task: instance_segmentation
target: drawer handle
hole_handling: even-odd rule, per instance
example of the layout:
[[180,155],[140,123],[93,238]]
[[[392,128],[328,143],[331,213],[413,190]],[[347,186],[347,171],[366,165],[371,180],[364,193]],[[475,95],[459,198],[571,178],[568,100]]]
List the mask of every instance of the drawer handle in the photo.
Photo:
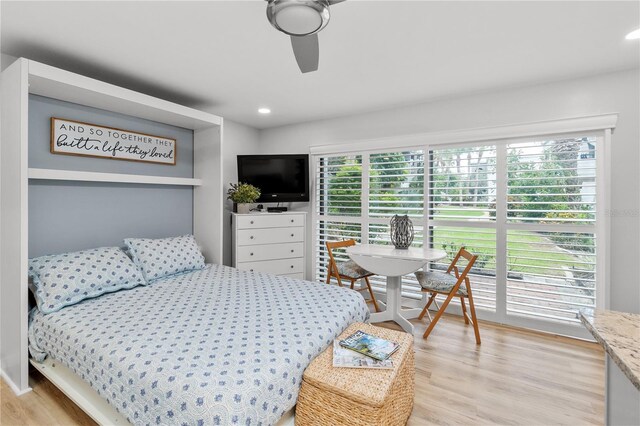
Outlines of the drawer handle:
[[254,239],[254,236],[250,236],[250,239]]
[[294,234],[292,232],[291,237],[294,237]]
[[294,253],[294,249],[293,250],[292,248],[291,253]]
[[294,219],[291,219],[291,223],[294,223]]
[[253,219],[251,222],[250,220],[250,224],[254,224],[254,223]]
[[291,265],[292,270],[294,267],[294,265]]
[[250,253],[250,256],[253,256],[254,254],[255,253]]
[[255,270],[251,269],[250,268],[250,272],[253,272]]

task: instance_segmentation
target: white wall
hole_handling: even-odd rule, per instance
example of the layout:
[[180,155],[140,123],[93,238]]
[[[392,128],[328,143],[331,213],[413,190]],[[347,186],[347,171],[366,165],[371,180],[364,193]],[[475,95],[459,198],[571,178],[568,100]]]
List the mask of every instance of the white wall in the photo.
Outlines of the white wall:
[[0,70],[4,70],[5,69],[14,62],[14,61],[18,59],[14,57],[13,56],[2,53],[0,53]]
[[[307,153],[311,146],[334,144],[349,141],[504,125],[614,112],[619,113],[618,125],[614,132],[612,145],[611,226],[611,309],[640,313],[640,261],[640,223],[638,216],[640,206],[639,141],[640,102],[639,69],[627,71],[520,88],[483,93],[375,112],[263,130],[260,133],[260,147],[263,153]],[[311,258],[306,269],[311,272]],[[309,204],[298,207],[310,208]]]
[[224,158],[223,163],[223,179],[225,199],[224,201],[225,205],[223,219],[223,244],[224,250],[223,261],[225,265],[231,265],[231,237],[230,214],[233,208],[232,202],[226,199],[226,191],[229,187],[229,183],[237,181],[237,166],[236,159],[237,155],[257,153],[259,144],[259,133],[257,129],[225,119],[224,124],[223,154]]

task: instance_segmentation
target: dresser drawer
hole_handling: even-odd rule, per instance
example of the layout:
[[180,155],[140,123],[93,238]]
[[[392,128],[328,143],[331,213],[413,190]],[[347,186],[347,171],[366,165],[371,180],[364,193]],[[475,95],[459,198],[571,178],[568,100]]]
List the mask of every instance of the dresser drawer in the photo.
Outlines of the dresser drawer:
[[304,242],[304,227],[297,227],[293,228],[283,228],[247,229],[237,230],[237,240],[236,244],[239,246],[258,245],[275,244],[291,242]]
[[303,257],[304,251],[304,245],[301,241],[294,243],[270,244],[259,245],[243,246],[238,247],[236,254],[236,262],[245,262],[293,258]]
[[241,214],[236,216],[238,230],[239,229],[273,228],[282,227],[300,227],[304,226],[304,215],[300,214],[297,215],[291,214],[266,213],[268,214],[242,216]]
[[237,262],[237,268],[239,269],[252,271],[263,272],[279,275],[301,273],[303,272],[303,266],[304,258],[296,258],[294,259],[286,259],[252,262]]

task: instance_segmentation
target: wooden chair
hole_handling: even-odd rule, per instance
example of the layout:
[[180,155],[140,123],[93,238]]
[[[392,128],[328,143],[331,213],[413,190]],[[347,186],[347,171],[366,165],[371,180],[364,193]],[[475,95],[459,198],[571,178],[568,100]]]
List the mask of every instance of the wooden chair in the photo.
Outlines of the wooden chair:
[[330,284],[331,277],[336,278],[339,286],[342,286],[342,279],[346,280],[350,282],[350,288],[353,289],[356,281],[363,279],[366,284],[366,288],[357,289],[357,291],[368,291],[372,300],[367,300],[367,303],[373,303],[376,312],[380,311],[369,281],[369,277],[375,275],[357,265],[354,261],[350,260],[343,262],[336,262],[333,253],[334,249],[353,246],[357,243],[352,239],[325,243],[329,256],[329,264],[327,270],[326,284]]
[[[434,271],[419,271],[415,273],[416,277],[422,288],[422,292],[430,293],[431,297],[426,304],[418,319],[422,320],[432,303],[434,303],[437,295],[442,294],[447,296],[430,323],[423,336],[426,340],[451,301],[455,297],[459,297],[461,302],[461,306],[465,324],[471,323],[474,328],[476,342],[479,346],[481,342],[473,298],[468,274],[477,259],[477,255],[473,255],[461,247],[445,273]],[[461,274],[457,265],[461,258],[465,258],[468,262]],[[464,299],[468,299],[469,304],[470,316],[467,312]],[[455,275],[450,274],[453,271]]]

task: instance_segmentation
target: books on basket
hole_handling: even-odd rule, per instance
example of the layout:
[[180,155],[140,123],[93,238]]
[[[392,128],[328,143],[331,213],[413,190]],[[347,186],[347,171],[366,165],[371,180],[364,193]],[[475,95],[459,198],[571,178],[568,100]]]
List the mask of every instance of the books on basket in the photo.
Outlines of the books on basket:
[[393,361],[389,359],[382,361],[377,360],[364,355],[342,347],[339,340],[334,340],[333,349],[333,367],[342,368],[360,368],[383,369],[393,369]]
[[371,335],[359,330],[350,336],[339,342],[342,347],[356,352],[380,361],[385,361],[399,348],[399,344],[394,342]]

